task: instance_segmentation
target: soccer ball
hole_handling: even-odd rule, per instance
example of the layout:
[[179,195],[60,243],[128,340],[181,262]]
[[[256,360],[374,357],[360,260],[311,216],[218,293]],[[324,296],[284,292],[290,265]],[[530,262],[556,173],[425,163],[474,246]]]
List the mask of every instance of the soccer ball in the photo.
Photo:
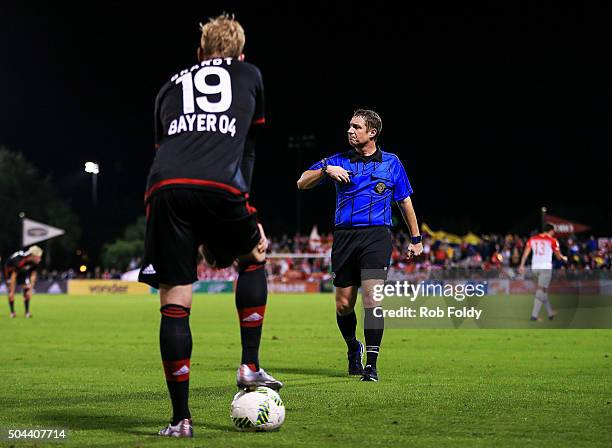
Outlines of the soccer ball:
[[278,393],[271,389],[266,387],[258,387],[253,391],[249,391],[241,390],[235,395],[231,404],[231,419],[235,427],[240,431],[269,431],[278,429],[283,423],[285,418],[285,407]]

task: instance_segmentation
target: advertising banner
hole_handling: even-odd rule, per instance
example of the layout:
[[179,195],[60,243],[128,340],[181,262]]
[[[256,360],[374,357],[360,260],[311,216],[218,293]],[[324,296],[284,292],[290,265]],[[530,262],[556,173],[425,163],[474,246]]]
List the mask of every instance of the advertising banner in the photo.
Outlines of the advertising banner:
[[217,280],[205,280],[203,281],[199,281],[193,284],[193,289],[192,289],[194,293],[229,293],[233,292],[234,286],[233,281]]
[[[50,281],[42,280],[36,282],[34,290],[34,294],[63,294],[67,292],[67,281]],[[8,286],[4,283],[0,283],[0,294],[8,294]],[[16,294],[21,294],[22,290],[21,285],[18,285],[16,289]]]
[[282,282],[277,281],[273,282],[268,282],[268,291],[271,293],[315,293],[319,292],[320,288],[320,281],[313,282],[301,281],[290,281]]
[[[234,282],[226,280],[203,280],[193,283],[192,288],[193,293],[205,293],[209,294],[220,293],[232,293],[234,290]],[[149,291],[153,294],[158,294],[158,289],[151,287]]]
[[88,295],[109,294],[113,295],[136,294],[148,294],[151,288],[147,285],[142,283],[117,280],[68,280],[68,294],[73,295]]

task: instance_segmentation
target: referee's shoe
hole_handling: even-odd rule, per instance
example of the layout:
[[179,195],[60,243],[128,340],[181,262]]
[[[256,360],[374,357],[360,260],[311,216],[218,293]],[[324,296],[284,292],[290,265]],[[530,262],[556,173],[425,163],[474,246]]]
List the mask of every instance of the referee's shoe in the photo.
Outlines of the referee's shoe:
[[375,367],[371,365],[367,365],[364,369],[363,374],[360,380],[360,381],[369,382],[377,382],[379,381],[376,367]]
[[347,351],[348,361],[348,375],[362,375],[364,367],[362,361],[363,356],[364,352],[364,347],[362,343],[357,340],[358,346],[356,351]]

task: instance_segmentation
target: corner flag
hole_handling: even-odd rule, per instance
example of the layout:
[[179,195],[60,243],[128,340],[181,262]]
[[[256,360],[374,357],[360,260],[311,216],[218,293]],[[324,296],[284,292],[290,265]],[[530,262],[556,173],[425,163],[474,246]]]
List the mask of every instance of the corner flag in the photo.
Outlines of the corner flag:
[[567,236],[578,233],[589,231],[590,227],[586,225],[579,223],[570,221],[564,218],[562,218],[545,213],[543,215],[543,219],[545,223],[550,224],[554,226],[555,233],[560,236]]
[[65,234],[64,230],[26,218],[23,219],[22,244],[23,247],[30,245],[37,242],[43,241]]

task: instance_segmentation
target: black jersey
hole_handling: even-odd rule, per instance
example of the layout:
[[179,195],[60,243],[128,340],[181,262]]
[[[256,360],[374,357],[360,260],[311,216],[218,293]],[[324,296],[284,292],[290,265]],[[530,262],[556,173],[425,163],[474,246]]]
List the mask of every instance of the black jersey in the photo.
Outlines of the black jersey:
[[37,264],[30,260],[28,260],[28,255],[22,251],[18,251],[13,254],[6,260],[4,268],[5,268],[5,275],[8,280],[11,273],[15,271],[18,275],[25,274],[34,269],[36,270]]
[[231,58],[206,60],[176,74],[162,87],[156,98],[155,111],[156,141],[157,152],[149,174],[145,200],[161,188],[184,187],[222,189],[237,194],[245,193],[248,189],[241,168],[247,136],[252,125],[264,123],[263,85],[260,72],[254,65]]

